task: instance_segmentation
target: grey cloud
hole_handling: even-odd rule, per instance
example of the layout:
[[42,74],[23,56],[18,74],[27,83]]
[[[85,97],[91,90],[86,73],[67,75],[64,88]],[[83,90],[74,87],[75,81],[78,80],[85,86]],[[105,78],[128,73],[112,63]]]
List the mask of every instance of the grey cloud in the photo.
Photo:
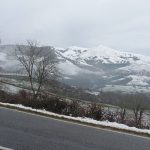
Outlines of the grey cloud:
[[0,0],[0,16],[1,20],[0,25],[0,35],[4,44],[11,43],[18,43],[23,42],[27,39],[36,39],[42,43],[62,47],[67,47],[73,45],[87,47],[94,47],[99,44],[103,44],[119,50],[131,51],[139,53],[150,54],[150,41],[149,43],[150,35],[150,10],[149,8],[150,4],[150,0],[12,0]]

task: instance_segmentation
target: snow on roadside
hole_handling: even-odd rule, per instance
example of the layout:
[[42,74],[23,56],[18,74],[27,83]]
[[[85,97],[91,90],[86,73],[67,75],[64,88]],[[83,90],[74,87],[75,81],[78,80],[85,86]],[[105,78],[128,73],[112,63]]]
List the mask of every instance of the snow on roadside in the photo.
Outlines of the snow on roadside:
[[20,104],[14,104],[4,103],[0,102],[0,105],[6,106],[10,106],[22,109],[27,110],[34,112],[41,113],[43,114],[61,118],[70,119],[70,120],[79,121],[85,123],[89,123],[94,125],[98,125],[108,127],[117,128],[115,129],[120,129],[128,131],[131,131],[139,133],[145,133],[150,135],[150,130],[146,129],[139,129],[134,127],[130,127],[126,125],[117,123],[116,122],[102,121],[92,120],[94,119],[83,117],[85,118],[81,117],[74,117],[63,115],[58,114],[47,111],[46,110],[34,109],[30,107],[26,107]]

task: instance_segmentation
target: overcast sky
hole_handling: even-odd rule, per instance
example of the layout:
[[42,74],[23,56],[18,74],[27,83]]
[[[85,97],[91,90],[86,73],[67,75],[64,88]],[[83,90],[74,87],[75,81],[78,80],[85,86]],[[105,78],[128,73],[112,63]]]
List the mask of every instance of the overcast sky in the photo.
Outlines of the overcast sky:
[[113,48],[125,51],[129,51],[146,54],[150,54],[150,0],[0,0],[0,36],[2,40],[2,44],[10,44],[21,43],[28,39],[40,41],[40,43],[45,44],[51,45],[59,47],[77,46],[86,47],[94,47],[101,44]]

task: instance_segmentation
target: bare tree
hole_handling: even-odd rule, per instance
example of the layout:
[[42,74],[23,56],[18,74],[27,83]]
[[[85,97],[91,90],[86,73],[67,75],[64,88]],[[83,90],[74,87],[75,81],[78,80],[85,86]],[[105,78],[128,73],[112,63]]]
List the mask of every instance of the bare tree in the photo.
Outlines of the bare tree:
[[56,77],[57,71],[56,65],[57,61],[57,59],[53,49],[50,47],[39,47],[37,42],[31,41],[27,41],[27,46],[18,45],[17,44],[15,53],[18,60],[21,64],[25,70],[25,71],[27,74],[30,84],[33,95],[33,99],[37,99],[39,94],[41,93],[41,89],[44,84],[45,83],[50,79]]
[[122,123],[126,122],[125,121],[126,114],[127,110],[127,102],[124,100],[120,101],[119,101],[118,105],[120,108],[119,114],[120,120],[118,120]]
[[143,115],[145,110],[149,108],[147,107],[145,101],[145,97],[141,94],[138,93],[134,95],[131,95],[129,99],[127,100],[131,102],[127,103],[129,104],[128,107],[133,111],[134,117],[134,122],[135,126],[141,128],[142,126],[142,121]]

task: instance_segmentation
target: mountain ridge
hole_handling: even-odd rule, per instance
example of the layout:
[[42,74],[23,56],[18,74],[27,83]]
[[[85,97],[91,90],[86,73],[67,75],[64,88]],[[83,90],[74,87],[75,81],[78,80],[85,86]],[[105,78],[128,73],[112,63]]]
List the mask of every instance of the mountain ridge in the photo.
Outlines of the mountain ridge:
[[[110,89],[114,89],[113,86],[129,88],[134,87],[138,87],[139,90],[142,86],[147,90],[150,86],[150,57],[139,54],[132,53],[128,52],[123,52],[101,45],[93,48],[83,48],[74,46],[67,48],[55,48],[56,54],[59,60],[58,66],[61,71],[63,77],[63,82],[64,82],[72,86],[78,86],[84,88],[89,88],[95,90],[100,90],[101,88],[105,89],[109,86]],[[7,70],[12,71],[17,69],[17,63],[12,55],[16,45],[0,45],[0,66],[1,70]]]

